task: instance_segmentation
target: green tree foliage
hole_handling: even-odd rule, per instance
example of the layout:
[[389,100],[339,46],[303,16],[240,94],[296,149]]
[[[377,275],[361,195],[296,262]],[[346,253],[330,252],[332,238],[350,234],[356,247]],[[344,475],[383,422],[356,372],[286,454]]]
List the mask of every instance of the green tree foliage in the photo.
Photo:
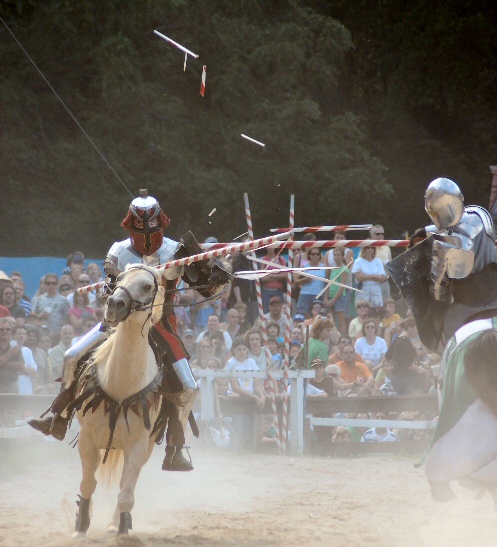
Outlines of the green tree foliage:
[[[297,1],[271,2],[143,2],[45,0],[4,4],[2,15],[23,46],[119,175],[123,183],[114,176],[4,27],[0,47],[3,70],[0,91],[3,97],[1,155],[3,185],[9,188],[8,198],[2,202],[2,218],[13,226],[21,208],[28,213],[28,224],[22,236],[17,229],[7,235],[7,251],[18,254],[64,254],[75,247],[103,255],[111,241],[123,234],[118,225],[131,198],[124,185],[134,193],[142,186],[158,197],[173,222],[170,232],[174,237],[191,228],[200,239],[213,233],[227,240],[246,230],[242,193],[249,192],[257,235],[262,235],[269,227],[287,224],[289,195],[295,193],[299,223],[368,221],[372,202],[384,203],[391,191],[384,178],[385,167],[372,150],[361,118],[340,108],[339,88],[346,54],[352,46],[350,32],[333,18],[321,15]],[[200,54],[199,60],[190,58],[184,73],[182,53],[153,34],[155,28]],[[208,69],[206,98],[199,96],[201,67],[205,63]],[[266,143],[263,149],[239,137],[242,132]]]

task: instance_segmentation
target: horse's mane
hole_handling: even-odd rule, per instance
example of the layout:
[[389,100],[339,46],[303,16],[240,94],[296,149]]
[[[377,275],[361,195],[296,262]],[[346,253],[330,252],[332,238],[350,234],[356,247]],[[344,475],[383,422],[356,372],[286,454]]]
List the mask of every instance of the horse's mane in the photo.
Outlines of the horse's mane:
[[[89,360],[87,361],[84,372],[88,371],[93,365],[106,361],[110,354],[115,342],[117,327],[109,330],[109,335],[93,353]],[[162,307],[164,300],[164,293],[162,289],[156,293],[153,304],[150,328],[153,324],[159,320],[162,314]],[[142,269],[146,270],[153,274],[160,287],[160,274],[157,269],[142,264]],[[136,269],[136,265],[131,264],[127,266],[125,271],[132,269]]]

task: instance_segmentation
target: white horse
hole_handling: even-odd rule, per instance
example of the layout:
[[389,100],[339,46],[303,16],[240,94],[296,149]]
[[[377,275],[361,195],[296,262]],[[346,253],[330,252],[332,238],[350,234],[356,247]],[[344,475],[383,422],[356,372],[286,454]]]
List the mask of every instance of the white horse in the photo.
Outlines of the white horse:
[[151,435],[151,429],[159,413],[161,398],[158,392],[161,382],[161,372],[158,368],[156,358],[148,340],[149,330],[161,316],[164,292],[158,270],[142,265],[131,265],[118,276],[116,288],[106,301],[105,318],[108,324],[116,328],[95,352],[79,382],[77,394],[83,400],[76,415],[80,424],[79,447],[83,475],[80,487],[81,496],[77,516],[75,537],[83,537],[90,526],[90,501],[97,484],[95,474],[103,456],[104,472],[110,472],[117,466],[120,454],[124,455],[124,464],[120,481],[117,507],[108,530],[127,535],[132,526],[131,511],[134,505],[134,491],[141,469],[151,455],[156,435]]

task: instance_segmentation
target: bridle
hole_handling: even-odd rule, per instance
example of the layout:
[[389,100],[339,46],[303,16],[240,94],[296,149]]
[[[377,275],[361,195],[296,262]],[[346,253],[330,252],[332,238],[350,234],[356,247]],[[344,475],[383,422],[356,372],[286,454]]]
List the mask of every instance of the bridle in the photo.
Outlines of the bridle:
[[134,299],[129,289],[121,285],[116,284],[109,296],[109,298],[114,295],[117,290],[119,289],[124,291],[128,297],[129,301],[129,307],[127,313],[119,322],[125,321],[134,311],[142,311],[151,310],[145,322],[149,319],[152,314],[152,310],[154,306],[154,303],[159,287],[156,275],[150,267],[142,264],[137,264],[129,267],[126,271],[119,274],[120,280],[129,272],[132,270],[142,270],[146,271],[152,275],[154,282],[154,290],[151,296],[147,300],[143,301]]

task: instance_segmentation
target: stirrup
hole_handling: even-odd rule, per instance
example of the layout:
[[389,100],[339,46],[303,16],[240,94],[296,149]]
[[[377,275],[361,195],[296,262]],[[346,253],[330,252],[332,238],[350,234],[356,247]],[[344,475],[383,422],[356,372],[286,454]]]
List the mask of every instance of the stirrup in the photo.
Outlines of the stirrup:
[[170,471],[181,471],[185,472],[194,470],[191,460],[191,457],[188,450],[189,447],[185,447],[188,453],[189,461],[184,457],[182,453],[182,447],[167,446],[166,449],[166,454],[163,462],[162,469]]

